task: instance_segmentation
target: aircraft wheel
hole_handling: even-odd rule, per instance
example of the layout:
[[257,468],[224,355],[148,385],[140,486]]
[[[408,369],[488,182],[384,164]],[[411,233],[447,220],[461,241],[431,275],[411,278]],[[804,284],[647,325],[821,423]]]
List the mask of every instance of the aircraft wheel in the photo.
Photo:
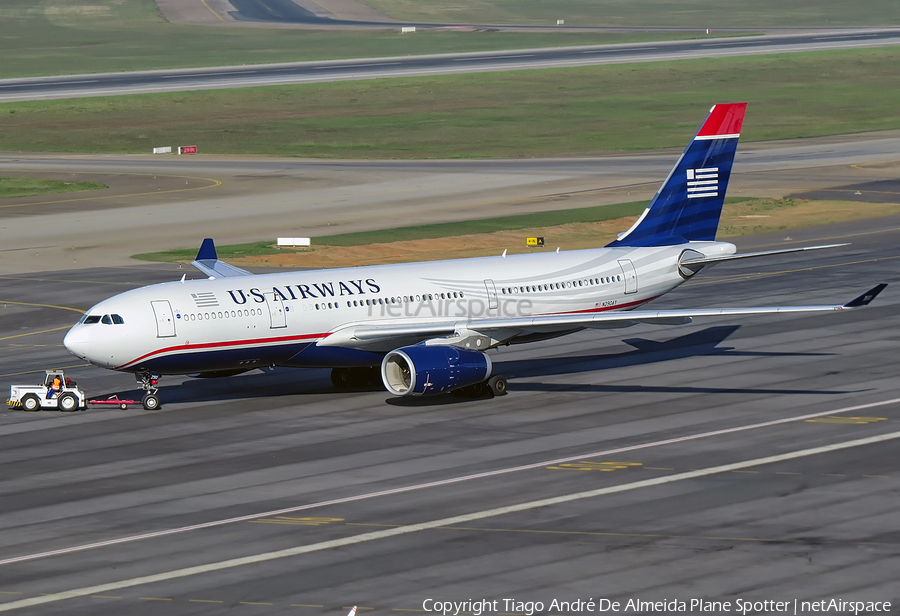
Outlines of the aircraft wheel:
[[142,402],[143,408],[146,410],[154,410],[158,409],[160,405],[160,401],[158,396],[152,393],[148,393],[143,397]]
[[343,390],[348,389],[353,385],[352,380],[352,375],[350,369],[346,368],[333,368],[331,374],[331,380],[336,389]]
[[507,379],[501,375],[497,375],[490,378],[487,382],[487,384],[494,396],[501,396],[507,394]]
[[41,403],[39,398],[33,394],[27,394],[21,398],[21,402],[23,410],[30,412],[38,411],[41,407]]
[[62,393],[58,399],[58,407],[60,411],[69,412],[77,411],[79,408],[78,400],[75,395],[68,393]]

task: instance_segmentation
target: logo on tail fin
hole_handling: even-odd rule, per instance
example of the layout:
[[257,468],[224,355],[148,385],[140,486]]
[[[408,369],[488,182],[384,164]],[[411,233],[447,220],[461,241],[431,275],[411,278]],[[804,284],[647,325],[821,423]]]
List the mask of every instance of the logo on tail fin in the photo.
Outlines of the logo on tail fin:
[[693,198],[718,196],[718,167],[709,167],[711,168],[687,169],[686,173],[687,179],[687,198]]

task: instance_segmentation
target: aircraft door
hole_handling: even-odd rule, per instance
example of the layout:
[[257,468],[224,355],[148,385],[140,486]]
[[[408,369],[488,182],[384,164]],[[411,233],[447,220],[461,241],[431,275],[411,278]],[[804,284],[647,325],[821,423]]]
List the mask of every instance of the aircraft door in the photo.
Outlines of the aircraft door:
[[638,288],[637,274],[634,266],[631,260],[624,259],[618,261],[619,264],[623,272],[625,283],[625,293],[628,294],[637,292]]
[[286,310],[281,299],[277,294],[271,293],[265,293],[266,301],[270,315],[270,328],[273,329],[286,327]]
[[156,318],[158,337],[163,338],[176,336],[175,325],[171,306],[168,300],[155,300],[150,302]]
[[493,279],[485,279],[484,282],[486,288],[488,301],[488,310],[495,310],[499,308],[499,304],[498,299],[496,288]]

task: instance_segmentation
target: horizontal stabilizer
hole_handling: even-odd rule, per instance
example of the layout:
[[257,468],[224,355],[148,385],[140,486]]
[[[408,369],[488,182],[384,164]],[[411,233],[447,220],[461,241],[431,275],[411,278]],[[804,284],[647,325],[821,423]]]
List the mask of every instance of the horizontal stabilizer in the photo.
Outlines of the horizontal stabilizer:
[[193,266],[208,276],[214,278],[220,278],[244,276],[249,276],[254,275],[250,272],[236,267],[222,261],[218,260],[214,242],[212,238],[205,238],[202,244],[196,258],[192,263]]
[[796,248],[738,254],[721,256],[717,256],[693,258],[688,257],[681,261],[681,265],[702,265],[735,260],[799,252],[839,247],[849,245],[848,243],[835,244]]

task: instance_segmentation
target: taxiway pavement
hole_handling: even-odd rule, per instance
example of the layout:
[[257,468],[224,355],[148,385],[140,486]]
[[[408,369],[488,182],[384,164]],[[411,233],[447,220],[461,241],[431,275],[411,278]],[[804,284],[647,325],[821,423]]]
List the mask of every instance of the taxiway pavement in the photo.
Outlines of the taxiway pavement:
[[[0,171],[3,175],[97,181],[111,186],[106,190],[5,200],[0,206],[0,231],[5,239],[0,251],[0,274],[129,265],[134,254],[198,246],[204,237],[213,237],[219,245],[293,237],[315,237],[342,233],[646,200],[656,192],[682,150],[670,150],[580,158],[428,161],[320,161],[251,157],[0,154]],[[793,193],[896,179],[900,162],[900,130],[874,133],[740,145],[728,195],[779,197]]]
[[[897,378],[900,217],[801,230],[740,239],[742,251],[850,240],[842,249],[718,265],[652,305],[666,307],[817,304],[848,300],[878,282],[893,283],[868,309],[844,313],[700,321],[682,327],[640,327],[613,333],[588,332],[553,341],[500,350],[493,359],[510,378],[510,395],[492,400],[390,399],[384,391],[334,392],[325,370],[279,370],[218,380],[162,379],[162,411],[99,409],[73,413],[0,411],[0,611],[27,614],[333,614],[357,604],[374,613],[422,612],[424,600],[499,599],[499,613],[523,613],[501,600],[544,601],[544,613],[576,613],[548,608],[552,599],[844,599],[900,602],[900,522],[895,512],[900,479],[900,382]],[[69,270],[4,276],[0,306],[0,383],[31,382],[44,367],[66,366],[91,397],[128,392],[132,377],[82,366],[59,345],[65,329],[93,302],[126,288],[181,277],[176,265]],[[184,529],[194,524],[205,527],[134,540],[145,533]],[[80,550],[71,548],[125,538],[133,540]]]
[[874,29],[870,28],[753,36],[590,46],[585,46],[356,59],[225,67],[216,67],[5,79],[0,80],[0,102],[42,100],[164,92],[174,92],[324,82],[567,67],[788,53],[892,46],[900,44],[900,28]]

